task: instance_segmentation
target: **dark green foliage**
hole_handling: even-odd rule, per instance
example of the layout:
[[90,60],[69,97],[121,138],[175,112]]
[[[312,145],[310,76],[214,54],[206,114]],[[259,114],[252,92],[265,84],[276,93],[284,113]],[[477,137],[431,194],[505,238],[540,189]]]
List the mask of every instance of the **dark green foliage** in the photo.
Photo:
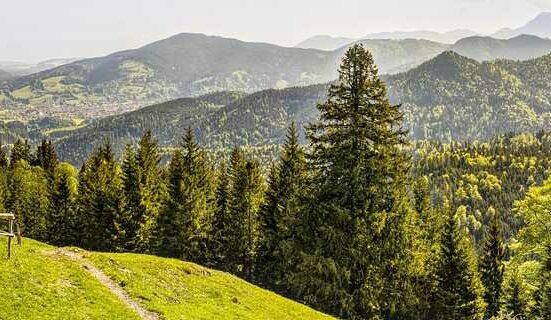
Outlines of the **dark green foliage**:
[[150,131],[147,131],[145,135],[140,139],[137,152],[130,146],[127,146],[124,154],[122,167],[123,175],[123,185],[125,197],[125,215],[123,228],[125,231],[125,249],[132,251],[149,251],[157,219],[165,198],[165,186],[162,171],[160,167],[160,162],[161,158],[159,148]]
[[21,227],[21,231],[24,236],[44,241],[48,239],[46,234],[48,210],[50,209],[49,202],[49,192],[47,175],[41,167],[31,167],[27,161],[23,160],[18,160],[11,170],[9,177],[9,197],[7,200],[6,209],[16,214]]
[[441,240],[440,248],[440,253],[435,265],[434,276],[435,286],[433,294],[432,311],[432,315],[434,319],[447,319],[452,320],[469,319],[481,319],[483,314],[483,304],[480,298],[482,289],[476,267],[476,263],[473,250],[467,235],[460,229],[455,215],[448,208],[448,218],[445,224]]
[[256,280],[270,287],[281,287],[288,271],[296,257],[291,249],[297,226],[297,215],[301,210],[301,206],[305,197],[305,190],[307,178],[306,163],[303,147],[299,144],[296,126],[294,124],[288,129],[287,140],[282,149],[277,165],[271,170],[264,202],[259,212],[260,228],[260,235],[257,261]]
[[259,229],[258,212],[262,201],[264,189],[264,184],[259,165],[257,162],[246,159],[243,153],[240,149],[234,149],[231,154],[228,174],[229,182],[227,197],[227,218],[228,224],[223,230],[222,237],[228,246],[224,249],[223,260],[224,268],[232,272],[240,274],[247,278],[251,279],[253,270]]
[[315,175],[313,189],[315,193],[301,220],[300,248],[302,259],[292,277],[295,293],[313,306],[342,317],[353,318],[396,317],[406,311],[412,297],[409,293],[411,289],[408,269],[412,261],[411,239],[407,229],[410,214],[405,186],[409,165],[408,156],[402,151],[406,145],[405,132],[401,128],[402,115],[398,106],[391,105],[386,96],[386,88],[378,76],[371,54],[361,46],[356,45],[347,51],[339,72],[340,76],[337,84],[331,86],[328,100],[318,106],[321,113],[321,120],[310,128],[312,170]]
[[487,232],[480,265],[481,278],[485,289],[484,299],[487,305],[485,318],[489,319],[498,315],[501,307],[502,286],[505,268],[504,262],[505,256],[505,250],[502,232],[502,223],[498,213],[492,207],[488,213],[491,222]]
[[504,306],[508,312],[512,314],[515,318],[520,320],[525,319],[526,312],[527,308],[526,304],[522,297],[522,289],[521,284],[516,276],[511,279],[509,284],[506,301]]
[[41,167],[51,176],[53,176],[58,163],[57,155],[53,145],[51,141],[42,140],[41,144],[37,148],[35,157],[33,158],[34,164]]
[[229,230],[231,222],[228,210],[229,204],[229,190],[230,184],[229,169],[224,162],[218,171],[215,194],[215,205],[213,215],[211,221],[211,226],[209,238],[209,252],[212,260],[212,264],[220,268],[224,268],[227,260],[226,256],[229,251]]
[[431,139],[449,142],[456,141],[489,139],[493,136],[510,132],[535,132],[542,129],[551,130],[549,119],[551,103],[546,98],[551,90],[551,54],[533,60],[521,61],[498,60],[489,62],[480,63],[449,51],[405,73],[391,76],[386,81],[392,89],[390,93],[391,101],[398,101],[403,104],[406,126],[410,129],[412,137],[419,139]]
[[23,141],[19,139],[14,143],[12,150],[11,149],[10,165],[12,168],[16,165],[18,161],[23,160],[27,162],[29,164],[33,163],[32,159],[31,148],[27,140]]
[[55,168],[55,172],[52,184],[51,198],[48,217],[47,218],[47,229],[46,231],[48,242],[60,246],[65,246],[77,243],[80,235],[74,231],[78,230],[76,213],[77,189],[77,172],[75,168],[68,164],[64,163]]
[[0,170],[4,170],[8,168],[9,162],[7,154],[1,142],[0,145]]
[[125,235],[120,225],[124,215],[122,177],[120,168],[114,158],[110,144],[107,142],[92,154],[90,158],[83,166],[79,175],[79,201],[78,224],[83,228],[81,236],[81,246],[91,249],[104,251],[123,250]]
[[179,147],[173,154],[168,171],[168,189],[169,199],[159,218],[158,224],[159,252],[164,255],[176,257],[198,262],[204,261],[208,253],[207,244],[208,222],[212,213],[213,201],[213,194],[211,170],[207,161],[205,152],[196,144],[192,131],[188,128]]

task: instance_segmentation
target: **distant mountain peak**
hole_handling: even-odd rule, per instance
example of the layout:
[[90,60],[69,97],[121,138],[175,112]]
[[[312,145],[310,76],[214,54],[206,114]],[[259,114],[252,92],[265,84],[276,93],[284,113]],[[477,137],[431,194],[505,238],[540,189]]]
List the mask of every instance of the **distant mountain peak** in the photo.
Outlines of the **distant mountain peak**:
[[523,34],[535,35],[540,37],[547,38],[551,38],[551,12],[542,12],[537,16],[522,27],[515,29],[503,28],[491,36],[503,39],[509,39],[517,36]]

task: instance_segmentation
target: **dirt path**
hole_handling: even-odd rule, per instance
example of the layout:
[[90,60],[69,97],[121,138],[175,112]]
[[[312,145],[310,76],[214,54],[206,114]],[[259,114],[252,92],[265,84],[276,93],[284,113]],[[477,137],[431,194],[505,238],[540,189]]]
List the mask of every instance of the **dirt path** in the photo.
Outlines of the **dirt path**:
[[113,281],[99,269],[89,262],[76,252],[66,250],[62,249],[58,249],[58,253],[76,261],[79,261],[83,267],[101,283],[106,287],[122,301],[136,312],[142,319],[147,320],[160,320],[159,316],[155,313],[149,311],[140,306],[139,303],[134,300],[117,284]]

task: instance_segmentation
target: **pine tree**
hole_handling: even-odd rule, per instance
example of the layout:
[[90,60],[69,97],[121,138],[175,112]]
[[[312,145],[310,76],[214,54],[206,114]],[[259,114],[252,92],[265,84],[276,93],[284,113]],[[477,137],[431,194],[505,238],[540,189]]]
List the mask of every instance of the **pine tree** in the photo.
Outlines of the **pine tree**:
[[160,239],[160,247],[161,253],[168,256],[172,256],[203,263],[208,252],[206,247],[207,243],[208,226],[213,204],[213,195],[212,180],[208,163],[205,152],[196,144],[192,131],[188,129],[179,148],[173,155],[169,168],[169,199],[166,207],[159,220]]
[[441,242],[441,250],[435,267],[434,274],[435,285],[433,296],[432,315],[433,319],[450,320],[473,319],[481,319],[483,312],[483,303],[480,298],[482,291],[482,286],[476,270],[476,262],[473,256],[473,250],[466,234],[459,228],[457,220],[451,209],[447,207],[448,215],[448,219],[444,227]]
[[27,140],[23,141],[19,138],[14,144],[12,150],[11,149],[10,166],[13,168],[19,160],[25,160],[28,164],[32,164],[32,161],[31,148]]
[[309,128],[308,136],[311,142],[311,169],[314,175],[313,181],[315,193],[301,220],[300,248],[302,261],[292,275],[293,289],[297,296],[307,301],[312,305],[341,317],[356,318],[398,317],[401,313],[406,313],[413,300],[410,266],[413,258],[409,224],[411,217],[406,186],[408,182],[409,156],[403,151],[407,145],[406,133],[402,128],[402,114],[398,107],[389,103],[385,86],[379,76],[371,54],[360,45],[353,45],[345,55],[339,71],[339,81],[330,87],[327,101],[318,106],[321,114],[320,121]]
[[56,168],[58,164],[58,160],[56,152],[54,147],[51,141],[46,141],[44,138],[41,143],[37,148],[35,157],[34,158],[34,165],[42,167],[48,174],[52,179]]
[[76,218],[76,211],[77,173],[75,168],[68,164],[62,162],[55,170],[48,219],[48,241],[53,244],[60,246],[75,245],[80,235],[74,231],[78,230]]
[[240,149],[234,149],[231,154],[229,173],[230,183],[228,197],[228,218],[230,223],[224,231],[228,246],[224,255],[226,269],[234,273],[240,274],[248,279],[252,279],[253,263],[255,258],[258,235],[258,212],[262,201],[262,197],[264,189],[263,181],[258,162],[247,160]]
[[122,183],[122,171],[115,160],[111,144],[107,141],[94,151],[79,173],[79,222],[82,228],[82,246],[88,249],[106,251],[119,251],[123,249],[125,236],[124,231],[121,227],[121,222],[124,218],[124,203]]
[[513,317],[520,320],[525,319],[526,306],[521,296],[522,291],[522,287],[519,278],[518,280],[518,275],[514,275],[509,283],[507,299],[506,300],[505,307],[508,312],[512,313]]
[[140,140],[138,144],[138,148],[136,156],[136,162],[139,169],[140,201],[139,209],[135,217],[139,224],[139,228],[137,231],[135,244],[138,250],[144,251],[148,251],[153,234],[156,227],[155,225],[163,205],[166,198],[166,187],[164,182],[162,169],[160,167],[161,157],[158,143],[153,139],[151,131],[149,129]]
[[2,145],[2,143],[0,143],[0,170],[3,170],[8,168],[9,164],[9,162],[7,154]]
[[140,171],[136,159],[136,153],[131,145],[127,145],[124,152],[122,164],[123,186],[125,201],[125,211],[123,220],[120,227],[125,230],[124,249],[135,252],[138,246],[137,235],[141,226],[139,217],[142,204],[141,194]]
[[229,218],[228,207],[229,203],[229,176],[228,169],[225,163],[222,163],[218,172],[215,194],[215,205],[211,223],[209,242],[209,256],[211,257],[213,265],[224,270],[227,253],[231,248],[229,247],[228,234],[231,222]]
[[294,124],[289,127],[286,140],[277,166],[272,169],[270,175],[264,203],[259,213],[260,227],[260,233],[256,275],[257,280],[271,287],[281,286],[294,257],[291,248],[291,242],[294,236],[297,218],[304,195],[307,176],[305,154],[298,141],[298,134]]
[[501,307],[501,301],[502,285],[505,266],[503,261],[505,256],[505,250],[503,242],[502,229],[501,221],[495,209],[491,208],[487,211],[491,219],[491,223],[487,232],[482,259],[480,264],[482,279],[485,289],[484,299],[487,305],[485,318],[489,319],[498,315]]

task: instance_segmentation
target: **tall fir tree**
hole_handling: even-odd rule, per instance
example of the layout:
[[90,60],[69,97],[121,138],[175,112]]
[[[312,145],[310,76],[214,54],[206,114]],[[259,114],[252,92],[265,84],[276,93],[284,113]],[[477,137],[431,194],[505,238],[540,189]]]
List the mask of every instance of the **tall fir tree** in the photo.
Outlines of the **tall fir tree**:
[[125,237],[123,246],[125,250],[134,251],[138,248],[137,237],[140,227],[140,219],[138,218],[142,206],[140,176],[140,171],[136,159],[136,153],[134,149],[131,145],[127,145],[123,154],[122,166],[122,176],[124,195],[125,200],[124,205],[125,205],[124,216],[121,223],[121,228],[125,230]]
[[212,260],[211,263],[218,268],[224,269],[226,260],[227,252],[232,249],[229,247],[229,242],[228,233],[231,222],[229,218],[228,208],[229,204],[229,189],[230,185],[228,169],[226,163],[222,163],[218,171],[215,194],[215,203],[214,210],[211,222],[209,241],[209,255]]
[[196,142],[192,131],[188,128],[178,149],[174,153],[169,168],[169,198],[166,206],[159,220],[160,253],[164,255],[177,257],[197,262],[203,262],[208,252],[207,245],[208,225],[214,204],[214,200],[211,171],[205,152]]
[[482,319],[484,312],[484,303],[481,298],[483,292],[483,288],[478,274],[473,249],[467,234],[459,227],[456,216],[448,205],[446,205],[446,211],[448,215],[441,238],[440,253],[435,265],[434,276],[435,285],[433,295],[432,313],[431,318],[441,320]]
[[37,148],[35,157],[34,158],[34,164],[43,168],[48,174],[52,180],[55,173],[55,170],[58,164],[58,160],[56,152],[54,147],[51,141],[46,141],[44,138],[41,143]]
[[94,151],[79,173],[79,195],[78,204],[79,210],[78,217],[81,230],[81,245],[87,249],[111,251],[123,251],[125,235],[121,225],[124,215],[124,203],[122,183],[122,172],[115,159],[110,142],[106,141]]
[[77,180],[77,172],[74,167],[66,163],[61,163],[55,170],[51,194],[51,198],[48,218],[47,223],[48,235],[48,241],[53,244],[60,246],[74,245],[78,242],[79,234],[75,231],[78,230],[76,216]]
[[14,143],[12,150],[11,151],[10,162],[10,166],[13,168],[19,160],[25,160],[28,164],[32,164],[33,163],[32,159],[31,148],[27,140],[23,140],[19,139]]
[[244,152],[237,148],[232,151],[230,162],[229,175],[230,183],[228,195],[228,207],[227,211],[229,223],[224,230],[226,240],[228,246],[224,254],[224,260],[225,268],[229,271],[239,274],[248,279],[252,279],[252,274],[254,263],[258,238],[258,230],[259,226],[258,213],[262,201],[264,189],[264,182],[257,162],[245,159]]
[[525,319],[526,311],[527,307],[522,295],[523,289],[519,277],[516,273],[509,282],[509,285],[507,289],[508,292],[505,301],[505,306],[504,306],[508,313],[512,314],[513,318],[516,319],[521,320]]
[[352,45],[345,54],[339,72],[339,81],[330,87],[327,101],[319,105],[320,121],[309,128],[308,136],[311,142],[310,160],[315,193],[311,202],[302,217],[299,249],[302,261],[292,274],[293,290],[297,296],[316,307],[341,317],[352,318],[388,318],[404,316],[414,299],[410,266],[414,256],[411,244],[413,235],[410,231],[411,211],[406,188],[410,163],[406,150],[406,131],[402,129],[402,114],[399,107],[389,103],[386,88],[379,76],[372,55],[361,45]]
[[289,268],[296,258],[291,249],[294,236],[296,231],[297,217],[304,199],[307,176],[305,153],[303,147],[299,144],[296,126],[292,123],[287,132],[286,142],[283,146],[278,164],[271,171],[264,203],[259,211],[260,229],[260,235],[256,266],[256,280],[270,287],[276,288],[282,286]]
[[148,130],[139,141],[136,156],[136,162],[139,169],[140,199],[140,204],[139,209],[135,217],[139,224],[139,229],[137,230],[135,243],[137,250],[148,251],[153,234],[156,227],[155,225],[163,205],[166,198],[166,186],[164,182],[164,175],[160,166],[161,156],[158,142],[154,139],[150,130]]
[[505,252],[504,241],[502,233],[502,223],[497,212],[492,207],[487,211],[491,221],[487,231],[480,266],[482,280],[485,290],[484,299],[487,305],[485,317],[489,319],[498,315],[501,308],[501,302],[502,286],[505,268],[504,262],[505,256]]
[[0,143],[0,170],[4,170],[8,168],[9,164],[9,161],[8,156],[1,142]]

